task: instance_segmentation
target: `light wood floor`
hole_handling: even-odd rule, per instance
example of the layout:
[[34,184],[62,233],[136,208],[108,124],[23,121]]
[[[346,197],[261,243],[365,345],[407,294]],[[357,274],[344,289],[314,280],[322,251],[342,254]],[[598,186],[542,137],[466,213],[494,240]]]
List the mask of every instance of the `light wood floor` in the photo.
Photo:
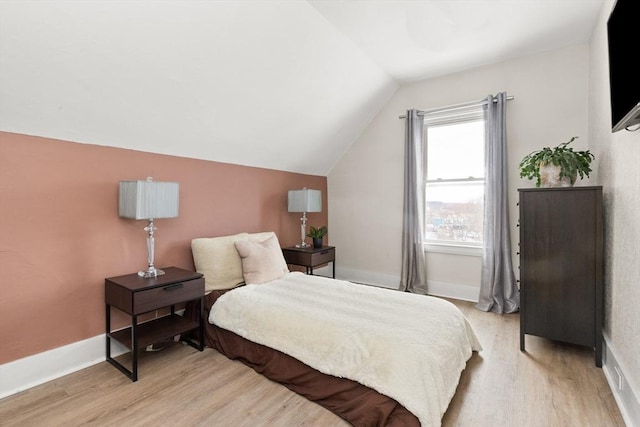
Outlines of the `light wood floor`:
[[[158,353],[141,353],[138,382],[132,383],[116,369],[105,362],[0,400],[0,426],[76,426],[81,425],[120,426],[179,425],[186,426],[346,426],[346,422],[321,407],[266,379],[240,363],[229,360],[210,348],[201,353],[191,347],[176,344]],[[625,426],[601,369],[595,367],[592,352],[586,348],[560,344],[539,338],[526,336],[527,354],[519,351],[519,316],[489,314],[474,309],[471,303],[452,301],[462,310],[473,326],[484,348],[481,353],[473,355],[461,377],[459,387],[443,419],[443,426],[592,426],[596,427]]]

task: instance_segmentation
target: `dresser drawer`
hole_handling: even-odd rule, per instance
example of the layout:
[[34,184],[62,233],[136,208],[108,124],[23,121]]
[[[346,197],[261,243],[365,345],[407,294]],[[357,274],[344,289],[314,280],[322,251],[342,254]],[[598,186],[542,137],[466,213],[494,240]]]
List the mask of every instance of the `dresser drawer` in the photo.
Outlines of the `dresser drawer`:
[[134,294],[133,309],[133,314],[139,314],[168,306],[202,297],[204,294],[204,278],[200,278],[191,280],[169,284],[151,289],[137,292]]

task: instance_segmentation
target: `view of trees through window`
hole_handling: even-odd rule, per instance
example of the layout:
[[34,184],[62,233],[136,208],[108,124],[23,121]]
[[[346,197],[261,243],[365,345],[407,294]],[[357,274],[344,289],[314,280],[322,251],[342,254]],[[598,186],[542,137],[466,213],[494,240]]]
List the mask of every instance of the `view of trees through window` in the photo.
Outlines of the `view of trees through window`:
[[482,245],[484,188],[484,120],[474,119],[452,123],[429,125],[425,127],[426,143],[426,191],[425,237],[428,242],[478,246]]

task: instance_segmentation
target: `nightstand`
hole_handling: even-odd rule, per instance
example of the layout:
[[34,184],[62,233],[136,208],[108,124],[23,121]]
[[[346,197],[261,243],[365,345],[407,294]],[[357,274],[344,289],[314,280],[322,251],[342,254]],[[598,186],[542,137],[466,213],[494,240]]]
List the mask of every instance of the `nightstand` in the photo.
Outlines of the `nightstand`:
[[335,278],[335,247],[331,246],[324,246],[321,248],[315,248],[311,247],[307,248],[299,248],[293,247],[282,248],[283,254],[287,264],[297,265],[306,267],[307,274],[313,274],[313,268],[320,265],[326,264],[330,262],[332,263],[333,271],[332,277]]
[[[137,350],[157,342],[198,328],[198,342],[185,339],[182,340],[198,350],[203,351],[204,333],[203,317],[204,283],[204,275],[174,267],[164,268],[165,274],[154,278],[143,278],[135,274],[124,275],[105,279],[106,329],[106,360],[135,382],[138,376],[138,363]],[[132,356],[132,369],[130,370],[111,357],[111,339],[116,340],[130,349]],[[175,314],[175,305],[199,299],[199,321],[192,321]],[[131,315],[131,327],[113,331],[111,329],[111,306]],[[142,314],[170,306],[170,314],[138,324],[138,316]]]

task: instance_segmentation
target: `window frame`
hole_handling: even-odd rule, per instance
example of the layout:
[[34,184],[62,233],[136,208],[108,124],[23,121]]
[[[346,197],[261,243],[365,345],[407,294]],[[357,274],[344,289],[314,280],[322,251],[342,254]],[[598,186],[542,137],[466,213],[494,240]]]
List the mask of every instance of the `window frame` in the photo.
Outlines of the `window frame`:
[[[478,121],[485,121],[485,109],[483,105],[476,105],[466,107],[440,111],[424,115],[423,136],[424,156],[423,160],[424,172],[423,182],[424,186],[425,208],[426,213],[426,198],[428,184],[436,182],[484,182],[486,192],[486,174],[481,178],[471,178],[428,180],[427,158],[429,154],[428,143],[428,128],[432,126],[461,124]],[[484,249],[484,241],[480,243],[449,241],[438,241],[426,238],[426,215],[424,217],[425,222],[424,226],[425,232],[423,247],[426,252],[450,254],[481,257]],[[486,133],[486,125],[484,130]]]

